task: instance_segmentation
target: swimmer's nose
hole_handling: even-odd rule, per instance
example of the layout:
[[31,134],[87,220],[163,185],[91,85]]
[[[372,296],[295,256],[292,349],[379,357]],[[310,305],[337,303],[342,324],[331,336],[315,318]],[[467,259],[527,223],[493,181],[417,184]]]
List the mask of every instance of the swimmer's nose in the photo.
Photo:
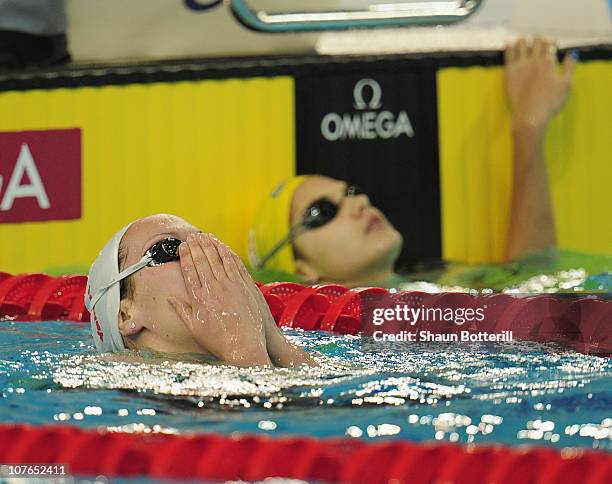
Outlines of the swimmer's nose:
[[365,194],[359,194],[351,197],[347,197],[347,202],[350,206],[350,212],[351,216],[355,218],[359,218],[367,208],[371,206],[370,198]]

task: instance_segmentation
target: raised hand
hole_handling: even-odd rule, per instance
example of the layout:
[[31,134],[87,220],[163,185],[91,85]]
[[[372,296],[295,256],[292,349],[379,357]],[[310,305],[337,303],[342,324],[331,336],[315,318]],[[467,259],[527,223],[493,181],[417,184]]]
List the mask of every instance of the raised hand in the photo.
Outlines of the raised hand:
[[575,67],[575,61],[571,54],[566,54],[560,69],[558,67],[555,44],[537,36],[532,42],[524,38],[506,48],[505,53],[505,80],[514,124],[538,128],[544,128],[553,116],[560,110],[570,93]]
[[554,44],[541,38],[536,38],[531,42],[523,38],[507,48],[505,54],[505,75],[507,92],[512,113],[512,130],[514,165],[510,220],[505,257],[505,261],[513,261],[535,252],[556,247],[556,232],[553,207],[548,180],[544,141],[549,121],[560,110],[570,93],[575,67],[575,59],[570,55],[566,55],[560,69],[557,62],[556,51]]
[[254,295],[242,276],[231,251],[224,245],[205,234],[191,234],[179,249],[181,269],[190,301],[182,301],[172,298],[168,300],[191,332],[197,343],[224,363],[244,367],[271,364],[266,347],[265,322],[260,309],[260,303]]

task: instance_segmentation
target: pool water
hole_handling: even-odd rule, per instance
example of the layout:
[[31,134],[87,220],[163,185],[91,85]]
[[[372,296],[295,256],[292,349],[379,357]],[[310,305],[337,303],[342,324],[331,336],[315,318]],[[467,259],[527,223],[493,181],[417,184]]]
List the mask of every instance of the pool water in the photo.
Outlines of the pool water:
[[36,322],[2,321],[0,327],[0,422],[25,422],[38,425],[63,423],[88,428],[104,428],[117,431],[189,433],[195,432],[238,433],[260,433],[272,435],[346,436],[368,440],[395,439],[484,443],[498,442],[511,445],[533,444],[560,447],[574,446],[610,450],[612,446],[612,368],[610,359],[573,353],[557,346],[522,342],[499,344],[414,344],[396,352],[368,352],[360,337],[288,330],[286,335],[308,351],[316,352],[321,367],[304,369],[240,369],[180,361],[163,361],[144,357],[130,361],[96,355],[87,325],[58,321]]

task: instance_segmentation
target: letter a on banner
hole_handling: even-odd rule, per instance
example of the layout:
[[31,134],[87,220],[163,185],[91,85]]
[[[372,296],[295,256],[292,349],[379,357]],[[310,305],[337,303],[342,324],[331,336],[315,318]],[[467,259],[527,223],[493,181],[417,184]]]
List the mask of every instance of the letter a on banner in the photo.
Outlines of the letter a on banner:
[[[50,203],[46,191],[31,153],[28,146],[25,142],[21,147],[19,155],[4,196],[0,205],[0,210],[7,211],[11,209],[15,199],[20,198],[35,197],[40,208],[45,209],[50,208]],[[30,184],[21,184],[24,174],[27,174]]]

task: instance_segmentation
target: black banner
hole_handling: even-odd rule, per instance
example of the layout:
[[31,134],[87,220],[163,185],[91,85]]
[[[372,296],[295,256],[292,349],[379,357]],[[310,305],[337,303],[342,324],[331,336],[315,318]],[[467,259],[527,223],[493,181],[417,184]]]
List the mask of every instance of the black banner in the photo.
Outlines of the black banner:
[[438,261],[441,257],[441,237],[436,82],[435,67],[418,65],[414,69],[404,63],[394,68],[390,61],[384,65],[360,65],[358,69],[337,65],[334,71],[314,69],[296,78],[297,174],[317,173],[356,183],[368,194],[373,204],[382,210],[404,237],[404,248],[398,262],[398,270],[410,270],[416,263]]

